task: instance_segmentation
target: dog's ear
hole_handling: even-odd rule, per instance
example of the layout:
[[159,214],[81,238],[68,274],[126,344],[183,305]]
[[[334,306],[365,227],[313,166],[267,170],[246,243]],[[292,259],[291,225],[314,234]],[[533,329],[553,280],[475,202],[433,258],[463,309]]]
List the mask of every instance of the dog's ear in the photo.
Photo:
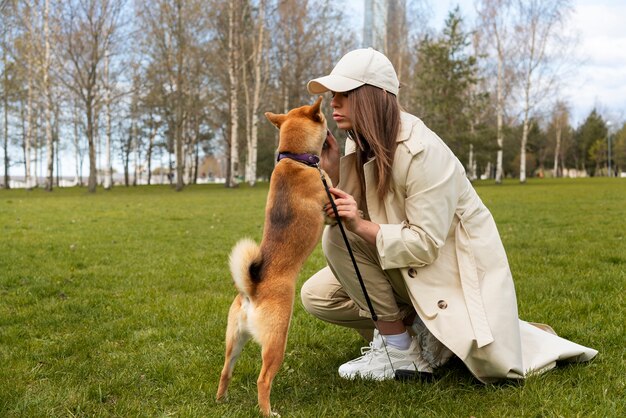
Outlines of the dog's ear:
[[286,119],[286,115],[284,114],[275,114],[271,112],[266,112],[265,115],[268,120],[279,129],[282,124]]
[[321,110],[321,105],[323,100],[323,96],[319,96],[315,103],[311,106],[310,111],[310,117],[315,121],[320,122],[323,120],[323,116]]

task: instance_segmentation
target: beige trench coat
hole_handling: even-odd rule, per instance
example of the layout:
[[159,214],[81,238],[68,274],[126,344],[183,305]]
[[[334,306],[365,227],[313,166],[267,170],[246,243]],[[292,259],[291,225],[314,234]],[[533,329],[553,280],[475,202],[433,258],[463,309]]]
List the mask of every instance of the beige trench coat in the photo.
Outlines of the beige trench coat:
[[[403,113],[393,169],[393,188],[382,202],[377,196],[375,186],[375,172],[374,160],[364,165],[367,207],[371,220],[380,225],[376,245],[382,269],[401,269],[417,313],[432,334],[462,360],[476,377],[484,382],[502,378],[520,378],[555,367],[556,361],[589,361],[598,351],[571,342],[518,319],[516,295],[507,257],[494,220],[467,178],[463,166],[441,139],[414,116]],[[341,158],[339,188],[351,194],[359,201],[358,181],[354,166],[354,143],[348,140],[345,156]]]

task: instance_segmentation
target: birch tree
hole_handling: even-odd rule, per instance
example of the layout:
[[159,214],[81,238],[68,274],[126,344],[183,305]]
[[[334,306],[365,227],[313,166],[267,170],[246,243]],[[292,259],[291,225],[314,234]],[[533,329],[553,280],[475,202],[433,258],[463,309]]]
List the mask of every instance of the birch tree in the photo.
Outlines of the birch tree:
[[155,81],[160,91],[162,112],[168,126],[168,134],[171,139],[176,161],[176,191],[183,190],[185,183],[185,140],[186,128],[193,101],[189,100],[191,89],[202,87],[193,84],[190,68],[194,67],[191,56],[202,50],[202,45],[208,38],[207,31],[209,26],[205,16],[210,5],[199,0],[190,1],[176,0],[160,0],[153,2],[142,0],[137,2],[141,31],[143,35],[142,41],[143,53],[152,69],[145,67]]
[[105,150],[104,173],[103,186],[105,190],[109,190],[113,187],[112,171],[111,148],[111,137],[112,133],[111,126],[111,88],[109,74],[110,74],[109,61],[109,51],[107,47],[104,53],[104,78],[103,82],[105,114]]
[[[9,110],[9,64],[7,51],[9,43],[8,29],[6,26],[2,28],[2,39],[4,41],[0,45],[2,48],[2,68],[3,72],[2,76],[3,118],[3,144],[4,180],[3,184],[6,189],[10,188],[10,184],[9,167],[10,163],[9,150],[9,120],[8,116]],[[5,19],[4,10],[0,10],[0,18]]]
[[510,17],[512,10],[512,0],[481,0],[477,9],[479,20],[479,30],[484,33],[483,39],[488,43],[496,62],[495,104],[496,112],[496,169],[495,180],[496,184],[501,184],[504,176],[503,163],[503,157],[505,118],[509,94],[512,86],[511,82],[516,78],[512,69],[511,55],[516,48],[512,38],[512,24]]
[[[266,0],[260,0],[258,6],[258,13],[255,20],[256,32],[252,38],[252,48],[250,60],[252,64],[252,94],[251,103],[248,95],[246,95],[247,107],[247,126],[246,143],[247,145],[245,179],[251,187],[255,184],[257,176],[258,129],[260,100],[262,88],[264,83],[263,70],[266,66],[263,58],[266,50],[265,41],[266,24],[265,20],[266,6]],[[245,75],[243,79],[247,82]],[[245,91],[248,91],[247,86]]]
[[40,166],[41,172],[45,178],[45,190],[52,191],[54,181],[54,162],[55,154],[53,128],[54,123],[52,110],[53,90],[52,58],[53,52],[51,40],[53,28],[51,15],[52,9],[49,0],[26,0],[22,2],[16,2],[12,4],[14,14],[13,19],[16,25],[20,27],[20,35],[15,39],[14,58],[23,76],[26,80],[26,109],[24,117],[24,144],[25,182],[28,189],[38,186],[36,161],[43,165],[44,144],[40,144],[36,133],[39,128],[43,127],[45,146],[47,156],[45,168]]
[[42,98],[44,103],[45,129],[47,156],[47,171],[45,187],[46,191],[52,191],[53,187],[54,165],[54,146],[52,130],[52,118],[51,103],[52,97],[50,83],[50,44],[49,21],[49,0],[44,0],[43,23],[43,33],[44,53],[42,66],[43,86]]
[[227,174],[225,186],[231,188],[237,186],[237,179],[239,172],[239,148],[238,144],[239,116],[239,107],[237,89],[240,60],[239,49],[236,40],[240,29],[238,11],[240,11],[240,6],[238,1],[230,1],[228,7],[228,35],[227,39],[228,45],[227,49],[228,55],[228,77],[229,83],[228,87],[229,95],[229,113],[230,119],[228,133],[228,143],[229,145]]
[[36,186],[37,180],[32,178],[32,156],[31,147],[33,143],[33,128],[34,124],[32,108],[33,110],[34,80],[34,62],[33,41],[32,36],[33,32],[32,23],[32,11],[30,7],[26,7],[23,15],[26,29],[24,36],[22,62],[25,63],[26,79],[26,102],[25,115],[23,118],[24,133],[23,146],[25,173],[25,185],[26,189],[31,189]]
[[522,134],[520,148],[520,160],[519,181],[524,184],[527,178],[526,165],[526,158],[527,144],[531,118],[536,109],[549,92],[554,92],[561,75],[557,54],[564,45],[560,42],[564,39],[558,37],[571,12],[572,8],[570,0],[517,0],[517,11],[518,21],[515,27],[519,41],[520,51],[520,85],[522,100]]
[[88,143],[89,167],[88,192],[96,193],[97,179],[97,169],[96,152],[97,108],[102,105],[103,97],[101,86],[102,69],[105,52],[111,47],[114,36],[119,27],[120,17],[123,4],[121,0],[73,0],[66,3],[63,10],[63,25],[59,42],[63,43],[66,63],[63,73],[64,83],[81,101],[85,111],[86,133]]
[[559,165],[563,166],[562,147],[563,141],[566,131],[569,127],[569,111],[566,104],[562,101],[557,101],[554,108],[552,115],[551,127],[550,131],[553,131],[554,137],[554,148],[553,171],[554,177],[561,177],[563,169],[559,170]]
[[81,111],[78,97],[71,98],[72,115],[73,141],[75,168],[75,174],[74,183],[79,186],[83,185],[82,173],[84,157],[84,151],[81,142],[81,131],[84,131],[84,127],[81,121]]

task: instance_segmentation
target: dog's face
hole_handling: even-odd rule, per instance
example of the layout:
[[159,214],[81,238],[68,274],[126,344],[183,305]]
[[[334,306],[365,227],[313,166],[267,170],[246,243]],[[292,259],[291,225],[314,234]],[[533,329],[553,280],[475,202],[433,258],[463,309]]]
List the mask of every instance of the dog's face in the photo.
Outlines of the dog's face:
[[327,134],[327,126],[326,119],[321,110],[322,98],[321,95],[312,106],[307,105],[290,110],[287,114],[276,114],[266,111],[265,115],[271,123],[280,129],[278,150],[285,152],[298,153],[309,153],[320,154]]

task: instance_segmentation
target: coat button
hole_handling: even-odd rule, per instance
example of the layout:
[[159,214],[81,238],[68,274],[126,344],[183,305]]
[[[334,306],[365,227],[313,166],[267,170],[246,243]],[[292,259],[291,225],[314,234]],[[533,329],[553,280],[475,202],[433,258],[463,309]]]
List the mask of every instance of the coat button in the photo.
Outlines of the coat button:
[[437,306],[441,309],[446,309],[448,305],[447,306],[447,302],[443,300],[439,300],[437,303]]
[[414,268],[410,268],[408,271],[408,275],[412,278],[415,278],[417,276],[417,272]]

